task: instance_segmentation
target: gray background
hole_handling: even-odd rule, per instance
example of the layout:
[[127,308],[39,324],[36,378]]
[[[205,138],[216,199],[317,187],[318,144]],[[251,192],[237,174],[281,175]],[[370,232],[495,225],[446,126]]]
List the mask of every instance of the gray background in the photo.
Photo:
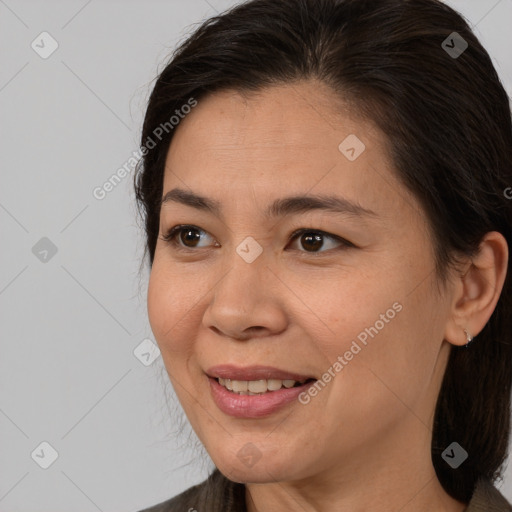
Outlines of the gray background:
[[[146,313],[147,269],[138,275],[144,241],[136,219],[132,186],[132,172],[100,201],[92,193],[129,160],[138,143],[143,113],[153,79],[173,47],[199,22],[236,2],[225,0],[108,1],[92,0],[54,1],[0,0],[0,95],[2,179],[0,211],[2,245],[0,270],[1,344],[0,373],[0,512],[55,512],[134,511],[164,500],[204,478],[212,465],[183,419],[159,356],[146,367],[149,356],[146,344],[134,351],[146,339],[153,340]],[[493,58],[508,91],[512,93],[511,31],[512,0],[454,0],[447,2],[466,16]],[[44,60],[31,46],[34,39],[40,53],[52,49],[48,36],[37,37],[45,30],[58,42],[58,49]],[[512,468],[510,464],[501,490],[512,501]],[[48,442],[59,455],[46,470],[39,466],[52,462],[52,451],[41,442]]]

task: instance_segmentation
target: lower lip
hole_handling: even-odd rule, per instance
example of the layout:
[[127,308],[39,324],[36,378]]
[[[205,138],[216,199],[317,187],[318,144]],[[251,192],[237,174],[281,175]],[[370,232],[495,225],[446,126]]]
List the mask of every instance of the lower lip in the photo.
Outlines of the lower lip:
[[309,382],[301,386],[290,388],[281,388],[280,390],[267,392],[260,395],[241,395],[227,390],[224,386],[220,385],[216,379],[209,377],[211,393],[214,401],[221,411],[228,415],[240,418],[258,418],[270,415],[290,403],[296,400],[299,395],[310,387],[315,381]]

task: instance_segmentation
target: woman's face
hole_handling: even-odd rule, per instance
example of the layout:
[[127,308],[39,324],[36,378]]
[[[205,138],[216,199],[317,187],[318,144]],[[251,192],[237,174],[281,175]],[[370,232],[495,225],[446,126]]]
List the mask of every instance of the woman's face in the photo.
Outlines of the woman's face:
[[[149,319],[171,381],[193,427],[219,469],[233,480],[248,482],[303,479],[342,468],[350,475],[364,474],[370,463],[385,467],[423,458],[430,463],[431,420],[450,346],[443,341],[450,305],[449,291],[436,288],[433,250],[425,216],[417,201],[395,178],[384,136],[370,124],[349,115],[327,86],[312,81],[267,88],[247,98],[231,90],[204,97],[178,127],[167,155],[163,195],[169,194],[161,207],[160,230],[148,291]],[[186,225],[171,241],[162,239],[176,225]]]

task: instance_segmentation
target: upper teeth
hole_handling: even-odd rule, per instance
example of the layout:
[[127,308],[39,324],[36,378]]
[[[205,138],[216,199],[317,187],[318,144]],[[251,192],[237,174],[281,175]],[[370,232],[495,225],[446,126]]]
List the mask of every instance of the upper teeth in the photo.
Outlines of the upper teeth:
[[303,383],[304,381],[269,379],[249,381],[234,380],[219,378],[218,382],[229,390],[241,394],[251,395],[263,393],[270,391],[280,390],[283,385],[286,388],[291,388],[298,382]]

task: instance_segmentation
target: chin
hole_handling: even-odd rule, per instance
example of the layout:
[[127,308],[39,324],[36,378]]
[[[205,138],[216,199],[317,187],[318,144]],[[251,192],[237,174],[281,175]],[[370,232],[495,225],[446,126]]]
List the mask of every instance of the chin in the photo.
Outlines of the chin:
[[256,483],[261,484],[279,481],[284,479],[280,473],[276,473],[272,468],[266,469],[268,468],[259,467],[247,468],[228,466],[224,471],[222,467],[218,467],[219,471],[230,480],[239,483],[247,484],[250,483]]
[[297,478],[297,470],[301,471],[294,460],[282,460],[282,452],[280,457],[278,448],[273,449],[266,454],[266,452],[257,452],[251,445],[251,443],[247,443],[244,447],[231,457],[220,457],[212,458],[216,466],[222,474],[232,481],[240,483],[267,483],[279,481],[289,480]]

